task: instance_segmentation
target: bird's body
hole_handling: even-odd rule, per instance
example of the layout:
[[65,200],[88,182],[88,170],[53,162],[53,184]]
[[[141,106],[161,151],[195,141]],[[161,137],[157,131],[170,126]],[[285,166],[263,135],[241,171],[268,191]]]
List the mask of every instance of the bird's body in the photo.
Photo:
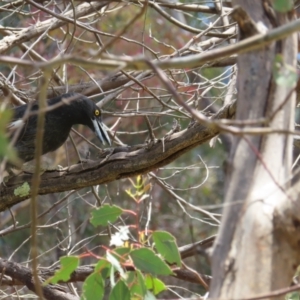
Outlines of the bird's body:
[[[43,154],[54,151],[60,147],[67,139],[72,126],[78,124],[86,125],[97,134],[103,144],[107,143],[110,145],[110,140],[103,126],[101,119],[101,112],[94,102],[81,94],[69,93],[47,100],[48,107],[45,116],[44,132],[43,136],[42,149]],[[35,154],[35,142],[37,131],[37,125],[39,105],[37,100],[33,102],[17,107],[13,109],[13,119],[8,128],[11,133],[11,139],[17,133],[17,138],[14,146],[17,152],[19,158],[26,162],[32,160]],[[17,129],[22,126],[18,135]],[[51,109],[54,104],[57,108]],[[28,118],[25,117],[30,114]]]

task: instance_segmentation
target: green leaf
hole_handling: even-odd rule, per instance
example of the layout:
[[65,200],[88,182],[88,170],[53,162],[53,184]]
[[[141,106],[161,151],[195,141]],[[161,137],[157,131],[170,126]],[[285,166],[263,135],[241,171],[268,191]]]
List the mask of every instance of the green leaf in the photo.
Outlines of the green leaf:
[[156,297],[149,291],[148,290],[143,300],[156,300]]
[[298,291],[290,293],[285,296],[285,300],[298,300],[300,299],[300,295]]
[[0,110],[0,132],[3,132],[3,134],[6,130],[6,128],[12,116],[12,111],[10,110]]
[[155,231],[152,236],[155,243],[155,247],[157,250],[167,262],[171,264],[176,263],[180,268],[181,264],[181,259],[176,242],[176,238],[169,233],[164,231]]
[[285,13],[291,11],[293,8],[294,7],[293,0],[273,0],[273,8],[277,11],[283,13]]
[[130,248],[126,247],[122,247],[114,249],[111,253],[121,264],[125,263],[128,259],[129,254],[131,250]]
[[155,275],[169,275],[173,274],[172,271],[168,265],[151,250],[146,248],[142,248],[140,249],[134,250],[130,253],[130,257],[131,257],[136,268],[140,269],[142,272],[149,273]]
[[[130,294],[130,292],[127,286],[124,282],[123,280],[119,280],[115,286],[113,288],[110,294],[109,299],[110,300],[129,300],[131,299]],[[98,298],[93,298],[96,299]]]
[[127,279],[126,281],[131,293],[131,296],[134,297],[143,299],[147,292],[147,288],[145,284],[145,280],[142,274],[139,270],[135,270],[137,271],[131,271],[127,272]]
[[15,149],[9,146],[9,142],[7,137],[2,133],[0,131],[0,157],[6,157],[9,161],[13,162],[17,161],[17,155]]
[[102,276],[98,273],[93,272],[95,273],[93,273],[87,277],[83,285],[83,292],[81,296],[81,300],[96,300],[94,299],[100,300],[103,298],[104,292],[104,282]]
[[91,222],[95,227],[101,225],[106,226],[110,221],[111,223],[115,222],[122,213],[123,211],[120,207],[116,206],[105,205],[101,207],[92,211],[92,215]]
[[145,276],[145,281],[147,289],[152,290],[155,295],[156,295],[163,291],[167,289],[164,283],[160,280],[148,274],[148,275]]
[[111,264],[105,259],[100,259],[102,260],[99,260],[94,269],[94,272],[101,273],[102,278],[106,278],[109,277],[111,268]]
[[9,147],[9,141],[6,135],[7,133],[7,126],[12,116],[12,111],[10,110],[0,110],[0,157],[6,157],[10,162],[17,163],[19,164],[20,162],[17,157],[16,151],[13,147]]
[[278,54],[277,54],[274,61],[273,70],[274,81],[278,84],[276,85],[292,88],[296,85],[297,79],[297,73],[296,69],[291,66],[284,63],[282,55]]
[[61,267],[60,270],[56,271],[54,276],[50,277],[45,283],[49,283],[56,284],[60,281],[64,281],[65,282],[69,280],[71,275],[73,271],[75,271],[79,264],[79,258],[75,256],[66,256],[60,258]]
[[144,188],[144,183],[142,175],[138,175],[137,178],[136,183],[137,181],[137,185],[135,187],[137,190],[137,192],[142,192]]

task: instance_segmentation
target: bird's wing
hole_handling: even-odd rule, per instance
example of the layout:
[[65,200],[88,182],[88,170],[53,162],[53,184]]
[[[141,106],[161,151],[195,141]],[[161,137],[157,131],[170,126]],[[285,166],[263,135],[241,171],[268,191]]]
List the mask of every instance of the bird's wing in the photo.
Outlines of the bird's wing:
[[[26,115],[28,109],[28,105],[21,105],[23,106],[15,107],[13,110],[13,116],[12,120],[7,126],[7,131],[9,136],[12,137],[15,132],[21,128],[22,128],[18,135],[18,140],[20,140],[20,137],[23,137],[26,131],[26,135],[31,133],[29,131],[27,134],[26,128],[28,125],[29,120],[27,120],[23,117]],[[29,106],[30,111],[34,111],[38,109],[38,104],[36,103],[31,103],[33,104]],[[30,123],[36,119],[31,117],[30,119]]]
[[13,121],[7,125],[7,130],[10,135],[12,133],[19,128],[24,126],[25,123],[24,120],[20,119]]

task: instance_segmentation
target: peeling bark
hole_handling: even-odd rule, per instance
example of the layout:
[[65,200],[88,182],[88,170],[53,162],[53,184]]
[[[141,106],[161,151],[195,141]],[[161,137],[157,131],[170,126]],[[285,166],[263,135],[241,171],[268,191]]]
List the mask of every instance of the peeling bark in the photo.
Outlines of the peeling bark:
[[[289,286],[296,267],[300,261],[297,230],[299,217],[292,218],[291,213],[299,210],[298,198],[289,196],[286,183],[291,176],[292,148],[292,136],[281,134],[274,135],[234,137],[227,175],[227,180],[224,211],[220,230],[214,246],[213,257],[213,277],[210,296],[214,298],[224,298],[231,299],[246,298],[269,293],[278,289]],[[277,112],[268,125],[272,128],[289,130],[293,129],[295,97],[291,87],[276,84],[273,77],[273,70],[275,55],[280,54],[284,60],[283,67],[288,66],[296,67],[297,44],[296,35],[290,37],[272,44],[262,49],[239,55],[238,60],[238,95],[236,119],[240,120],[257,119],[270,116],[279,107]],[[275,12],[275,18],[266,8],[268,1],[249,1],[235,1],[236,4],[240,4],[255,22],[262,22],[268,29],[288,23],[292,19],[290,15]],[[282,209],[289,203],[289,210]]]

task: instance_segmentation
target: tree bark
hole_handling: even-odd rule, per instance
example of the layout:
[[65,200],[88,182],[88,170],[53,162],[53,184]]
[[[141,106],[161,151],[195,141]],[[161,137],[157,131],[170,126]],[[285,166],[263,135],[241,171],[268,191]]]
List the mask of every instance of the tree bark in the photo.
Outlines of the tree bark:
[[[14,280],[23,284],[31,291],[36,292],[36,288],[31,270],[28,267],[22,266],[14,262],[0,259],[0,269],[3,274],[10,276]],[[46,300],[79,300],[79,297],[68,293],[66,288],[48,284],[49,285],[42,286],[43,295]]]
[[[292,136],[280,134],[234,137],[233,144],[227,170],[227,180],[225,190],[225,203],[221,226],[214,247],[212,261],[213,280],[210,289],[210,297],[231,299],[246,298],[267,293],[288,286],[299,263],[300,258],[297,244],[299,240],[299,208],[298,200],[293,192],[288,191],[287,181],[291,176],[292,148]],[[280,54],[283,60],[283,67],[296,67],[297,45],[297,38],[295,34],[287,38],[272,44],[262,49],[239,55],[238,60],[238,97],[236,119],[241,120],[253,120],[271,116],[273,111],[278,111],[266,126],[276,129],[293,130],[295,95],[292,88],[286,85],[277,85],[274,80],[273,73],[273,68],[276,55]],[[293,18],[291,14],[284,14],[273,11],[271,7],[267,7],[267,1],[242,0],[233,2],[242,6],[257,25],[259,21],[268,29],[288,23]]]
[[[108,151],[103,153],[105,158],[100,160],[82,163],[65,168],[60,171],[53,170],[44,172],[41,176],[41,181],[38,192],[41,195],[66,191],[107,183],[118,179],[131,177],[139,174],[143,174],[166,165],[191,149],[208,141],[219,133],[219,128],[215,126],[210,128],[196,123],[188,128],[179,132],[174,133],[159,140],[142,145],[114,148],[112,152]],[[27,173],[23,173],[0,184],[0,212],[16,204],[31,197],[31,188],[32,174]],[[235,113],[235,100],[232,103],[224,107],[211,118],[213,119],[231,119]]]

